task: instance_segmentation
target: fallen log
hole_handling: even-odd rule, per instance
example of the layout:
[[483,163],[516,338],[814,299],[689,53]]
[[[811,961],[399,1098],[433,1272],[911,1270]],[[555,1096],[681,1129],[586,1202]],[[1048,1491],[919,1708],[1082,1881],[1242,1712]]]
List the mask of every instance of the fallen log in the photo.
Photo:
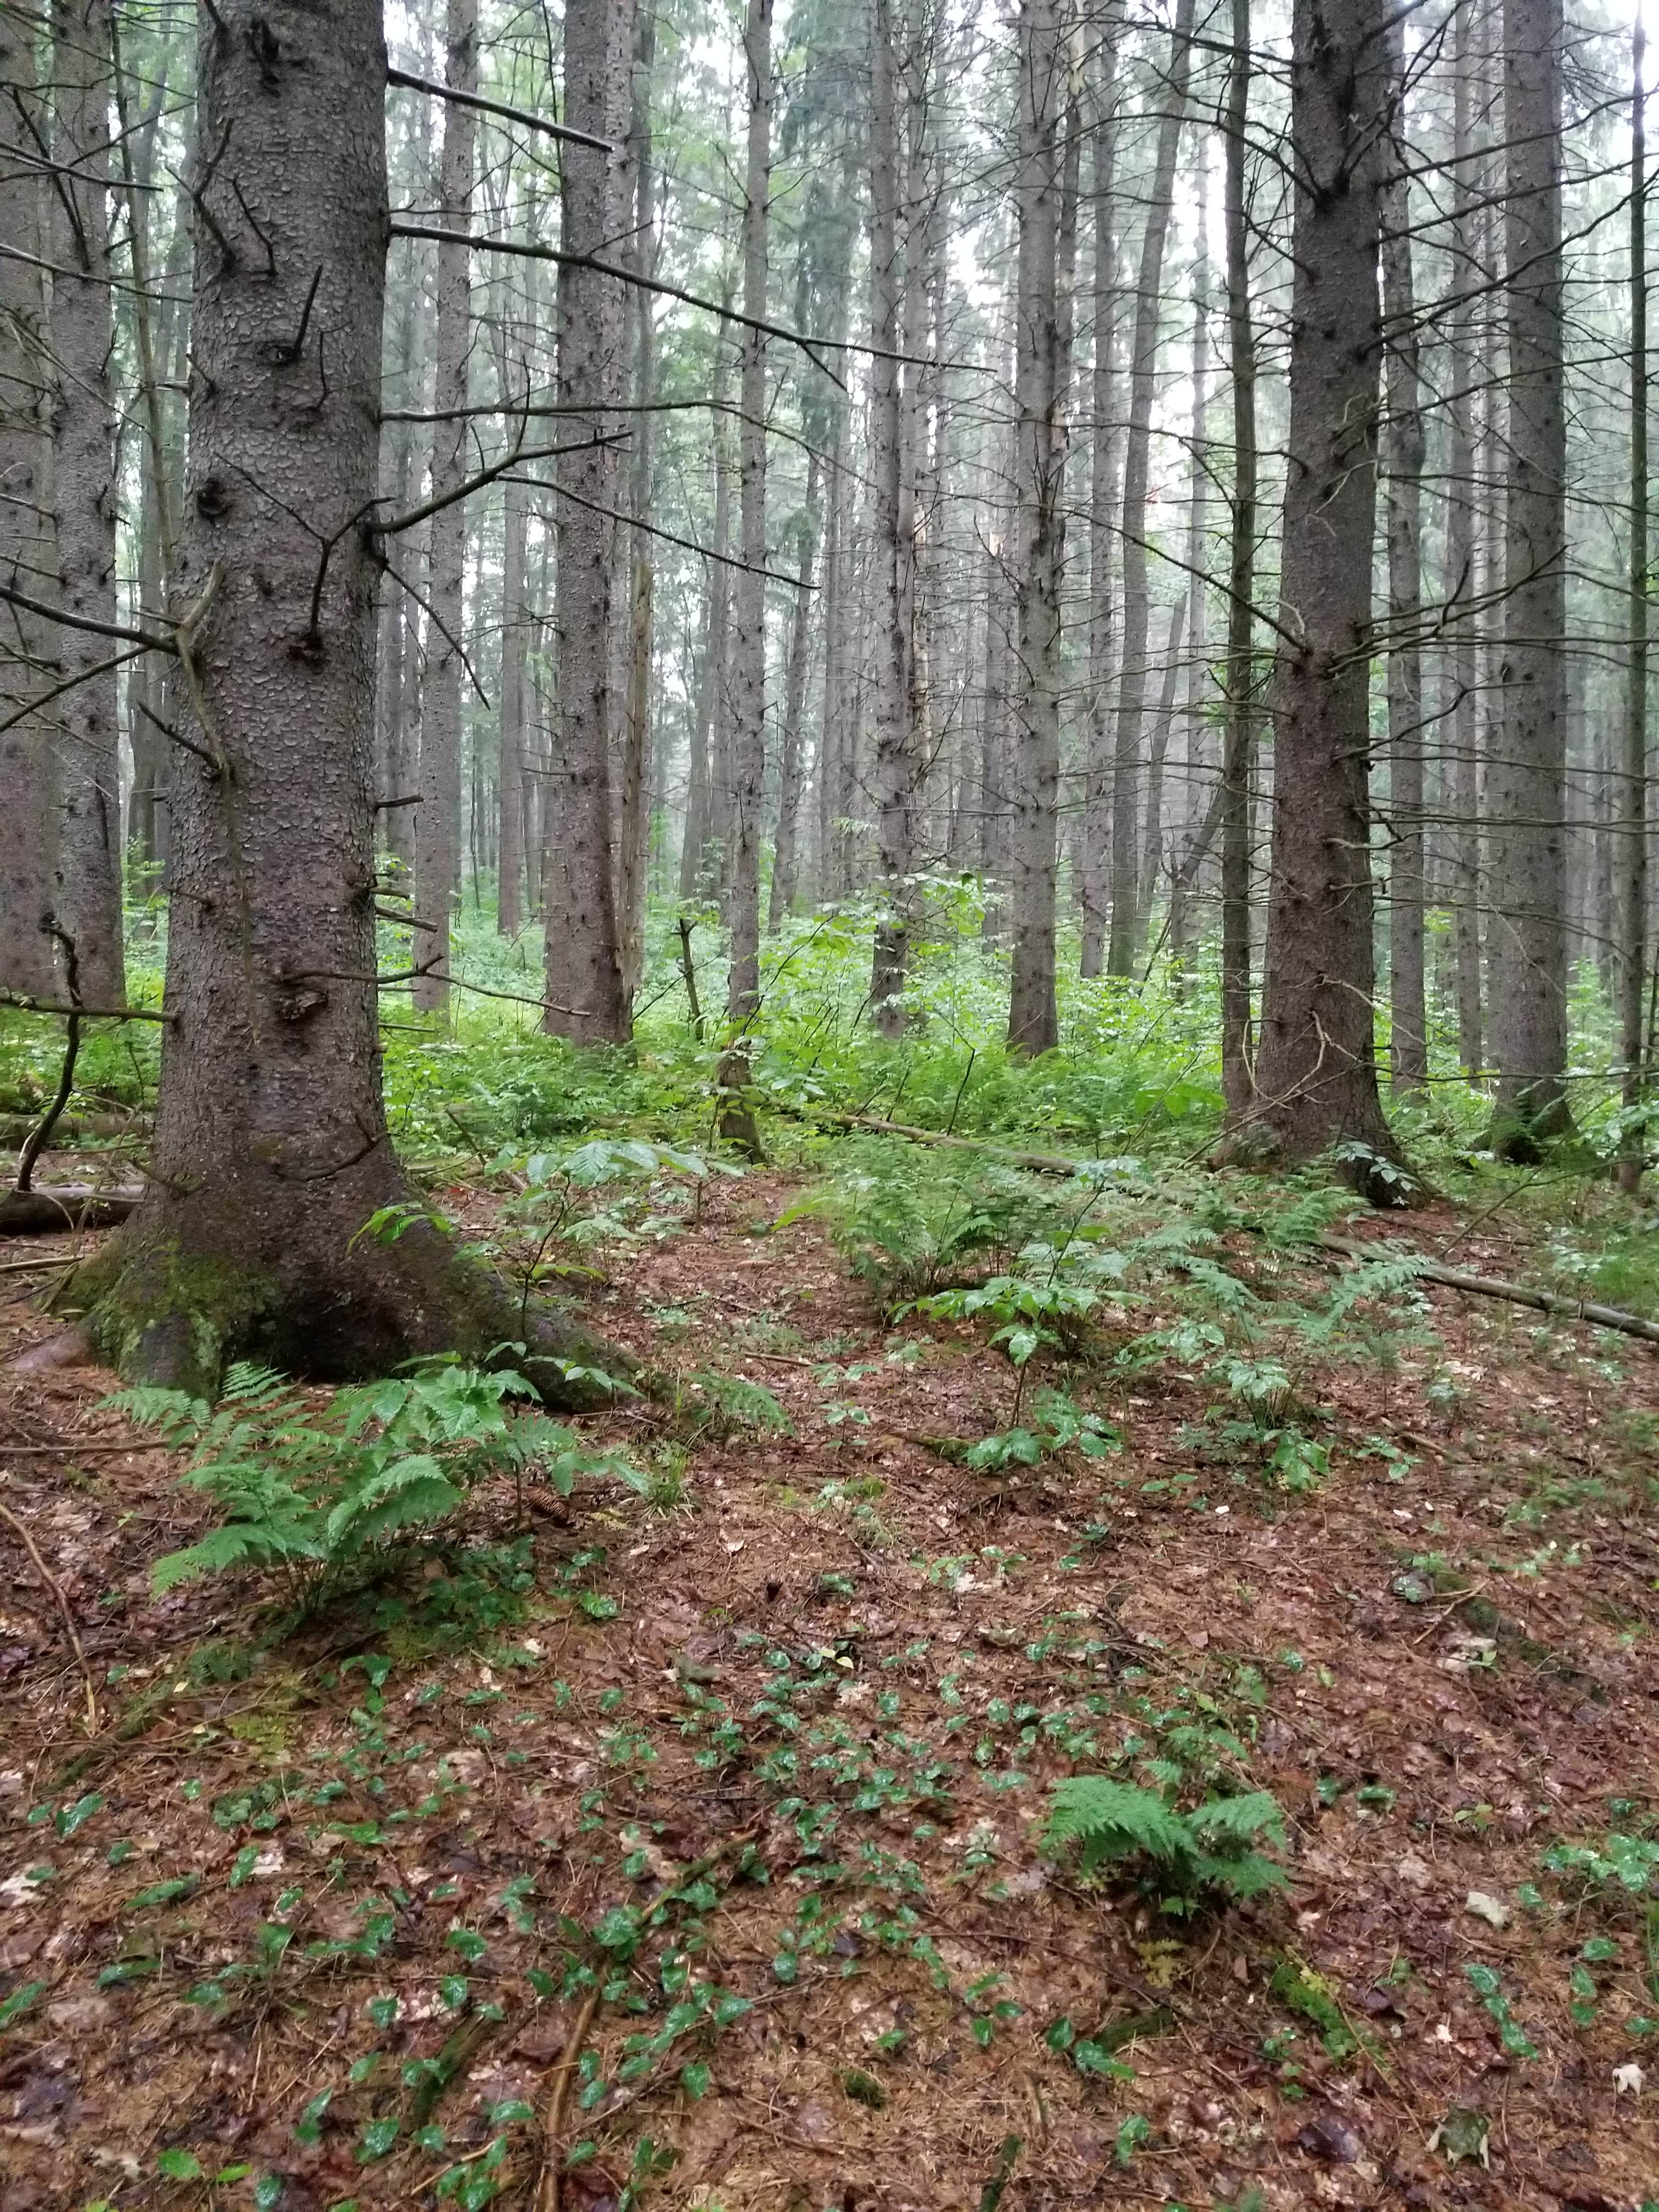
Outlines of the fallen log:
[[113,1227],[125,1221],[139,1203],[143,1192],[139,1187],[104,1188],[84,1185],[58,1185],[35,1188],[27,1191],[9,1190],[0,1196],[0,1236],[60,1233],[71,1229],[100,1229]]

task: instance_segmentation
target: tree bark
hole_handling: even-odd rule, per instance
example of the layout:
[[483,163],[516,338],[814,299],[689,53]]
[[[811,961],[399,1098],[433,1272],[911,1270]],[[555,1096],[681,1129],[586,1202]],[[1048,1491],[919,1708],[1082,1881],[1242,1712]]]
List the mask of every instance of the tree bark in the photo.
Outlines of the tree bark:
[[1252,70],[1250,0],[1231,0],[1231,35],[1224,188],[1233,455],[1222,773],[1219,802],[1221,928],[1221,1057],[1223,1092],[1229,1116],[1237,1119],[1248,1110],[1255,1093],[1251,972],[1250,856],[1250,787],[1256,732],[1254,598],[1257,506],[1256,352],[1250,301],[1246,162],[1249,85]]
[[199,186],[213,223],[198,235],[191,335],[189,485],[178,573],[181,599],[193,605],[180,712],[198,752],[182,760],[173,786],[176,892],[169,931],[164,1042],[152,1165],[140,1208],[76,1284],[103,1353],[131,1375],[210,1392],[225,1360],[246,1356],[324,1381],[385,1371],[413,1353],[451,1350],[481,1358],[505,1334],[523,1335],[517,1304],[470,1270],[422,1213],[392,1243],[365,1232],[372,1215],[411,1200],[388,1137],[381,1097],[374,957],[374,698],[377,562],[367,520],[377,487],[386,194],[383,118],[385,64],[379,0],[221,0],[200,15],[198,80],[203,144],[235,143],[234,186],[224,164]]
[[877,1026],[890,1038],[902,1033],[907,962],[906,881],[914,864],[917,720],[915,653],[915,587],[913,498],[902,432],[902,323],[907,272],[898,239],[899,172],[896,53],[891,0],[873,0],[871,41],[871,215],[872,357],[870,371],[870,463],[878,593],[874,705],[878,884],[884,910],[874,933],[870,998]]
[[731,944],[727,1018],[740,1030],[752,1020],[759,1006],[759,894],[766,686],[765,635],[767,340],[753,323],[766,319],[769,266],[769,217],[773,92],[771,43],[772,0],[748,0],[744,40],[749,95],[743,246],[743,311],[747,318],[740,355],[739,492],[741,568],[734,581],[732,728],[732,804],[728,878]]
[[[630,562],[617,888],[619,956],[624,991],[630,1007],[642,976],[652,819],[652,730],[654,574],[650,538],[644,531],[629,531],[625,550]],[[631,76],[630,159],[634,198],[633,267],[647,279],[655,274],[656,245],[651,102],[655,52],[656,0],[646,0],[636,15]],[[634,398],[639,410],[633,420],[629,501],[634,518],[648,520],[653,501],[654,462],[653,416],[647,411],[656,398],[655,332],[649,293],[637,287],[629,303],[634,324]]]
[[[1474,318],[1466,307],[1451,323],[1449,470],[1443,589],[1449,609],[1450,702],[1447,720],[1449,757],[1446,781],[1452,822],[1449,869],[1459,1059],[1470,1083],[1479,1080],[1483,1061],[1480,941],[1480,813],[1477,628],[1472,614],[1450,614],[1459,599],[1470,603],[1476,598],[1477,495],[1474,403],[1477,371]],[[1453,259],[1449,284],[1455,293],[1474,288],[1480,263],[1480,221],[1475,211],[1480,180],[1474,172],[1470,111],[1472,64],[1467,9],[1458,9],[1454,21]]]
[[[1422,659],[1418,631],[1421,610],[1422,474],[1425,459],[1407,179],[1396,168],[1383,194],[1382,294],[1387,339],[1386,520],[1389,635],[1385,656],[1390,767],[1389,957],[1391,1019],[1390,1086],[1397,1095],[1422,1094],[1428,1074],[1425,977],[1425,818]],[[1387,38],[1395,104],[1403,108],[1406,94],[1403,23],[1395,22]]]
[[794,902],[797,889],[799,819],[803,779],[802,729],[816,599],[813,586],[819,521],[821,464],[816,449],[810,454],[804,502],[799,526],[799,585],[791,617],[780,759],[778,822],[768,918],[769,931],[775,932]]
[[[618,285],[596,271],[564,263],[558,276],[559,377],[562,443],[586,434],[592,442],[559,460],[558,543],[555,606],[558,688],[552,762],[546,788],[550,818],[545,915],[547,1029],[577,1042],[623,1042],[629,1033],[632,1015],[623,978],[615,886],[615,834],[611,775],[612,570],[617,469],[613,449],[597,441],[612,430],[622,385],[624,320]],[[570,0],[564,19],[565,118],[570,126],[614,142],[611,155],[576,145],[562,148],[562,245],[568,252],[604,257],[627,219],[623,199],[632,11],[623,0]]]
[[1067,82],[1067,53],[1055,0],[1021,0],[1018,18],[1019,119],[1015,196],[1018,223],[1016,309],[1016,549],[1018,665],[1014,684],[1011,915],[1013,940],[1008,1038],[1012,1049],[1036,1054],[1058,1044],[1055,963],[1060,593],[1064,532],[1062,392],[1057,264],[1062,187],[1059,123]]
[[1113,762],[1111,911],[1106,971],[1115,976],[1129,977],[1138,967],[1144,921],[1138,902],[1138,793],[1147,666],[1148,605],[1146,534],[1152,418],[1156,390],[1163,263],[1173,204],[1175,175],[1189,78],[1194,0],[1177,0],[1167,77],[1141,249],[1130,367],[1130,402],[1121,507],[1122,647]]
[[[57,567],[52,530],[45,316],[37,155],[23,118],[34,114],[35,35],[21,13],[0,9],[0,79],[11,93],[0,100],[0,237],[15,246],[19,257],[0,256],[0,580],[40,601],[49,599]],[[50,707],[30,708],[55,681],[55,639],[44,619],[9,603],[0,605],[0,985],[21,994],[54,998],[58,986],[56,950],[49,926],[54,902],[53,716]]]
[[1560,0],[1506,0],[1503,9],[1506,291],[1510,357],[1501,743],[1487,769],[1494,915],[1490,940],[1492,1051],[1499,1073],[1491,1142],[1504,1158],[1535,1158],[1541,1141],[1571,1127],[1564,1082],[1567,1048],[1565,890],[1565,416],[1563,404],[1560,67],[1563,31]]
[[1109,694],[1114,670],[1116,623],[1113,585],[1112,525],[1118,508],[1121,441],[1116,420],[1116,337],[1120,297],[1116,280],[1116,45],[1101,37],[1097,42],[1090,70],[1091,117],[1092,125],[1093,341],[1090,527],[1089,682],[1082,848],[1079,882],[1081,915],[1080,973],[1085,979],[1099,975],[1104,955],[1109,897],[1110,833],[1113,769]]
[[[1647,744],[1649,652],[1649,525],[1648,441],[1649,374],[1647,320],[1644,28],[1638,16],[1632,36],[1632,164],[1629,243],[1631,309],[1631,498],[1629,646],[1626,714],[1617,805],[1616,878],[1617,966],[1623,1105],[1631,1113],[1642,1105],[1644,1089],[1644,1024],[1647,976]],[[1640,1190],[1648,1143],[1645,1129],[1632,1127],[1622,1146],[1618,1173],[1620,1188],[1632,1195]]]
[[730,550],[732,494],[731,441],[726,421],[729,389],[726,349],[718,333],[709,440],[715,485],[711,549],[714,557],[708,562],[704,630],[690,743],[690,782],[680,865],[679,895],[683,901],[711,895],[723,878],[723,854],[729,814],[728,744],[726,736],[729,681],[731,570],[726,560]]
[[[105,623],[116,619],[116,505],[108,206],[112,76],[108,0],[53,0],[53,160],[60,165],[52,195],[51,340],[54,365],[52,410],[58,604],[68,612]],[[76,681],[53,706],[58,817],[54,901],[58,925],[75,948],[81,993],[91,1002],[124,1002],[117,684],[107,639],[64,623],[58,635],[58,682]]]
[[1371,571],[1382,337],[1377,291],[1383,146],[1389,108],[1387,57],[1382,40],[1384,0],[1296,0],[1291,61],[1291,136],[1299,172],[1294,218],[1288,453],[1280,594],[1282,633],[1273,674],[1274,817],[1261,1034],[1252,1135],[1266,1135],[1281,1159],[1304,1160],[1341,1146],[1352,1180],[1378,1198],[1403,1192],[1377,1091],[1373,1031],[1373,898],[1369,856],[1369,666],[1372,639]]

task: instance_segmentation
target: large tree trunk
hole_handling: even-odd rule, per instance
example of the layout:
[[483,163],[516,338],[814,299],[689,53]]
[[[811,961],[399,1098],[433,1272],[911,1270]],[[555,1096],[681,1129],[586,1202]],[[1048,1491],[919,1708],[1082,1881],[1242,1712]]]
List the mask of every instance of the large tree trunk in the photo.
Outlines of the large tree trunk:
[[179,555],[179,594],[201,611],[188,643],[180,712],[198,752],[182,761],[173,787],[176,879],[169,936],[163,1054],[151,1171],[139,1211],[87,1272],[91,1326],[106,1356],[131,1374],[210,1389],[225,1359],[245,1355],[325,1380],[385,1370],[415,1352],[451,1349],[481,1357],[503,1335],[521,1335],[517,1306],[474,1275],[423,1218],[389,1244],[366,1231],[374,1214],[410,1200],[386,1129],[376,1022],[373,756],[376,558],[368,520],[376,490],[386,206],[380,0],[218,0],[200,16],[198,76],[203,143],[236,145],[234,184],[223,166],[205,185],[192,319],[189,495]]
[[[50,441],[46,422],[46,377],[38,155],[23,118],[33,110],[34,33],[21,13],[0,9],[0,82],[10,90],[0,101],[0,234],[17,252],[0,256],[0,583],[37,600],[48,599],[56,567],[50,516]],[[55,682],[55,640],[43,619],[9,601],[0,606],[0,988],[51,998],[57,987],[56,947],[49,928],[53,909],[52,705],[35,707]]]
[[[630,1032],[630,1010],[622,972],[615,888],[615,836],[611,774],[612,571],[617,470],[613,449],[597,441],[612,430],[622,386],[624,320],[618,286],[598,272],[566,263],[558,270],[559,403],[571,413],[561,424],[562,440],[592,441],[558,460],[559,502],[556,607],[558,692],[552,764],[545,791],[550,815],[545,923],[547,1029],[579,1042],[622,1042]],[[564,18],[565,120],[571,127],[613,141],[611,155],[574,145],[562,149],[562,247],[574,254],[606,256],[626,217],[622,201],[626,165],[620,144],[627,118],[632,11],[617,0],[570,0]]]
[[1067,84],[1067,55],[1055,0],[1021,0],[1018,20],[1019,130],[1015,198],[1019,222],[1016,309],[1016,567],[1018,657],[1013,723],[1015,752],[1010,901],[1013,938],[1008,1039],[1017,1050],[1039,1054],[1058,1045],[1055,963],[1060,595],[1064,534],[1062,370],[1057,273],[1062,188],[1059,125]]
[[[1480,908],[1478,744],[1478,637],[1474,619],[1467,611],[1449,620],[1451,702],[1447,717],[1447,793],[1452,823],[1449,862],[1455,1000],[1460,1060],[1471,1083],[1479,1079],[1483,1057],[1480,914]],[[1477,507],[1474,395],[1478,376],[1474,318],[1466,306],[1450,326],[1449,469],[1443,591],[1449,606],[1475,600]],[[1467,9],[1455,11],[1454,33],[1454,174],[1452,191],[1454,259],[1449,283],[1454,293],[1474,289],[1481,257],[1476,204],[1480,180],[1473,172],[1470,122],[1471,56]]]
[[[652,817],[652,761],[654,574],[651,538],[641,529],[627,532],[629,574],[617,890],[619,955],[624,991],[630,1006],[642,976]],[[634,195],[633,267],[648,281],[655,273],[656,246],[651,103],[655,50],[656,0],[647,0],[636,17],[631,82],[630,158]],[[655,335],[650,295],[641,287],[630,301],[634,326],[634,398],[638,411],[634,419],[629,498],[631,514],[641,522],[649,520],[654,481],[653,404],[656,397]]]
[[870,374],[870,463],[878,596],[874,696],[876,793],[879,886],[885,909],[874,937],[870,999],[878,1028],[890,1037],[901,1032],[907,957],[906,879],[913,866],[916,758],[914,510],[902,433],[901,343],[906,271],[897,235],[899,185],[895,40],[890,0],[873,0],[871,47],[871,221],[872,358]]
[[757,324],[766,319],[772,104],[771,0],[748,0],[744,40],[749,97],[743,247],[743,308],[747,319],[740,356],[739,492],[741,558],[733,592],[732,743],[732,833],[727,872],[731,941],[727,1017],[740,1030],[751,1022],[759,1006],[759,892],[766,674],[765,633],[767,343]]
[[[1387,342],[1386,531],[1389,629],[1386,660],[1390,769],[1389,963],[1391,1005],[1390,1085],[1396,1094],[1421,1093],[1428,1074],[1425,980],[1425,879],[1423,694],[1420,643],[1422,476],[1425,439],[1421,415],[1408,181],[1398,170],[1388,181],[1383,200],[1382,283]],[[1406,87],[1402,23],[1394,23],[1388,39],[1395,102],[1403,107]]]
[[[416,931],[414,1002],[419,1012],[443,1012],[448,1008],[450,932],[459,880],[461,824],[461,714],[466,532],[465,505],[456,500],[431,516],[429,544],[431,625],[421,727],[420,783],[422,799],[415,827]],[[460,243],[439,246],[435,320],[434,422],[431,459],[432,497],[453,494],[469,475],[471,441],[467,406],[471,332],[470,250]],[[445,104],[439,190],[445,228],[463,237],[470,230],[476,134],[474,110],[454,100]],[[447,0],[447,82],[459,91],[477,90],[478,0]]]
[[1219,801],[1221,929],[1221,1055],[1223,1091],[1229,1115],[1237,1118],[1249,1109],[1255,1090],[1251,981],[1250,850],[1250,783],[1255,745],[1256,713],[1253,600],[1257,508],[1256,354],[1250,299],[1245,158],[1251,70],[1250,0],[1231,0],[1231,39],[1224,187],[1233,454],[1222,772]]
[[1498,1152],[1516,1159],[1535,1157],[1539,1141],[1571,1127],[1564,1083],[1567,1048],[1565,890],[1565,417],[1563,405],[1560,70],[1563,32],[1560,0],[1505,0],[1503,13],[1506,198],[1504,223],[1509,349],[1504,652],[1501,664],[1502,739],[1487,769],[1494,921],[1491,934],[1491,1045],[1499,1074],[1492,1140]]
[[1110,829],[1113,770],[1109,697],[1115,648],[1112,532],[1118,506],[1121,442],[1116,419],[1115,347],[1119,297],[1116,278],[1116,45],[1097,39],[1090,66],[1090,99],[1092,131],[1093,337],[1090,520],[1089,678],[1079,887],[1081,915],[1080,973],[1085,979],[1099,975],[1104,954],[1109,896]]
[[1130,977],[1138,967],[1143,921],[1138,902],[1138,792],[1147,667],[1148,602],[1146,532],[1152,423],[1159,337],[1163,260],[1173,204],[1175,174],[1189,76],[1194,0],[1178,0],[1140,257],[1130,367],[1130,402],[1121,507],[1122,653],[1113,763],[1111,909],[1106,970],[1114,976]]
[[[1630,610],[1626,708],[1618,790],[1617,893],[1618,984],[1623,1103],[1627,1110],[1640,1107],[1644,1090],[1644,1023],[1647,977],[1647,747],[1649,654],[1649,544],[1646,198],[1644,64],[1645,33],[1638,17],[1632,40],[1632,154],[1629,243],[1632,326]],[[1620,1186],[1632,1195],[1640,1189],[1648,1140],[1646,1130],[1633,1127],[1620,1150]]]
[[1382,1164],[1391,1146],[1377,1092],[1373,1030],[1373,896],[1369,858],[1369,675],[1382,331],[1377,291],[1383,146],[1389,109],[1389,66],[1382,37],[1384,0],[1296,0],[1291,64],[1291,138],[1297,161],[1290,365],[1290,416],[1280,593],[1282,633],[1273,681],[1275,748],[1273,856],[1255,1134],[1267,1133],[1281,1158],[1300,1161],[1345,1145],[1355,1181],[1380,1196],[1401,1186],[1399,1173]]
[[[52,301],[53,499],[57,523],[58,602],[66,612],[108,624],[116,616],[114,418],[110,385],[112,326],[107,195],[110,179],[111,34],[107,0],[56,0],[52,9],[54,123],[52,156],[61,166],[52,200],[54,274]],[[118,1005],[124,998],[117,686],[108,638],[65,623],[58,630],[59,682],[74,684],[54,705],[58,827],[54,902],[58,926],[74,949],[80,992],[88,1001]]]

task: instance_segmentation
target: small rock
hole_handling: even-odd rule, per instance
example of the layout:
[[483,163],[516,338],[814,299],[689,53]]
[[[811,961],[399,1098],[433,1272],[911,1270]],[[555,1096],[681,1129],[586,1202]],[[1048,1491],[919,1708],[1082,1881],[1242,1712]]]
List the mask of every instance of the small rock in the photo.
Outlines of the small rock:
[[1352,2123],[1333,2107],[1325,2106],[1310,2117],[1298,2131],[1294,2140],[1297,2147],[1310,2155],[1334,2163],[1352,2164],[1360,2157],[1364,2142]]
[[1421,1856],[1414,1851],[1407,1851],[1398,1862],[1397,1871],[1401,1879],[1415,1888],[1421,1889],[1428,1886],[1432,1878],[1430,1868]]
[[1640,2064],[1631,2061],[1614,2069],[1613,2077],[1615,2094],[1628,2094],[1639,2096],[1644,2086],[1645,2077]]

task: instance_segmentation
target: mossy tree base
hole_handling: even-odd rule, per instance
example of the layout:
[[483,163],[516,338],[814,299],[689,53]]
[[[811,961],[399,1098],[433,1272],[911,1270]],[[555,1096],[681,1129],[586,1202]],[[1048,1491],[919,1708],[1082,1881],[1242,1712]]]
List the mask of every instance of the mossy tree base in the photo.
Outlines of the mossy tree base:
[[[639,1370],[632,1356],[574,1320],[540,1305],[525,1309],[501,1280],[459,1255],[448,1239],[428,1224],[416,1224],[389,1246],[361,1238],[349,1251],[332,1255],[238,1252],[228,1237],[210,1249],[140,1214],[76,1275],[72,1293],[95,1352],[126,1378],[214,1396],[230,1364],[252,1359],[309,1382],[347,1382],[385,1374],[422,1355],[451,1353],[474,1364],[518,1365],[556,1410],[582,1411],[607,1403],[611,1395],[592,1372],[630,1382]],[[567,1366],[593,1371],[579,1380],[566,1376]]]

